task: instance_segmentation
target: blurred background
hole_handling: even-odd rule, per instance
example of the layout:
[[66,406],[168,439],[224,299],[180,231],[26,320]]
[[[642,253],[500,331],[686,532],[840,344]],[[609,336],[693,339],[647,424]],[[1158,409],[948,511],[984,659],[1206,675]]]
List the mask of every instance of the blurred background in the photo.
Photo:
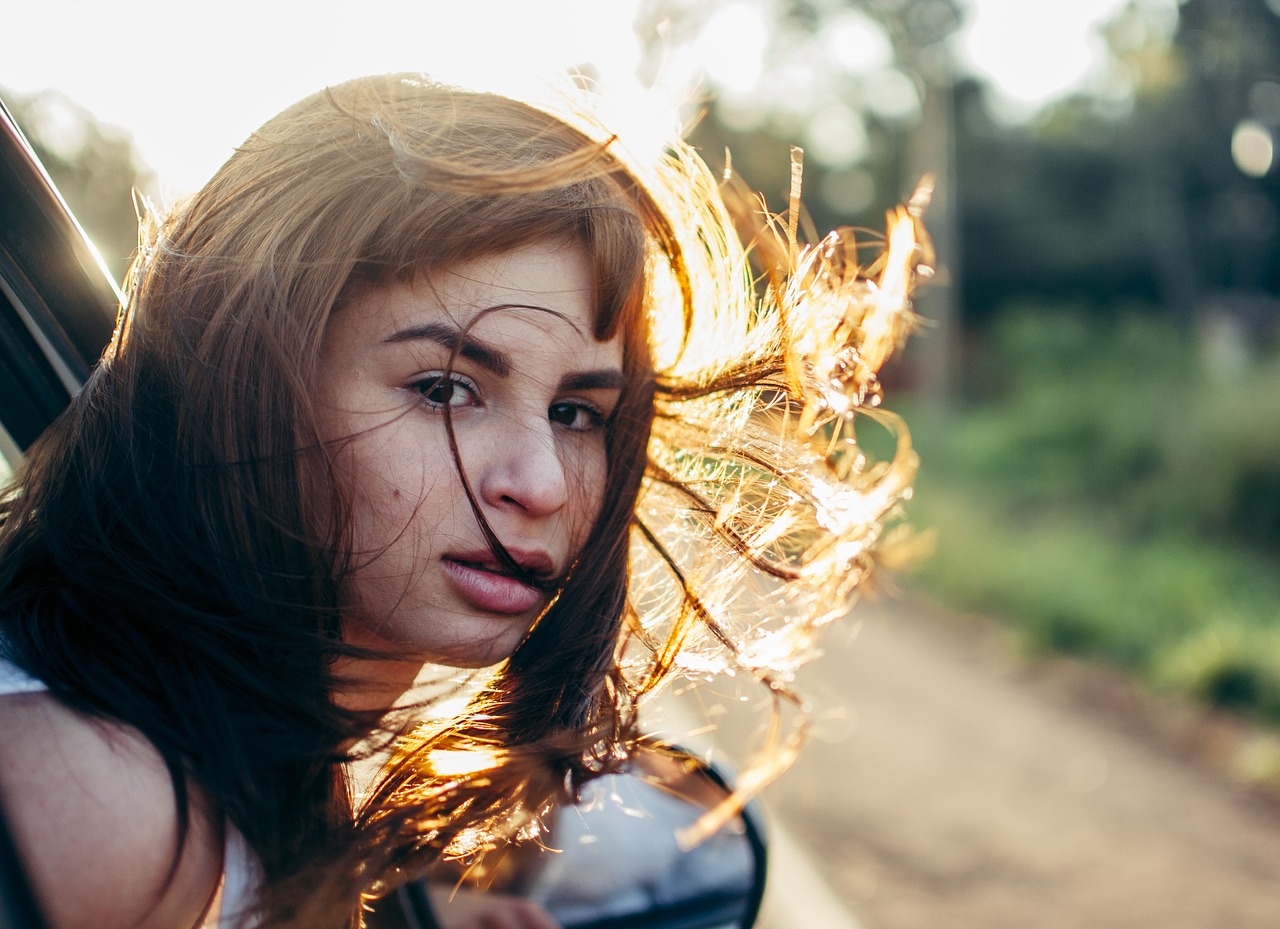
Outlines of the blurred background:
[[[118,277],[135,242],[133,189],[163,205],[199,186],[253,126],[320,85],[365,72],[408,69],[502,90],[534,75],[579,68],[596,79],[626,118],[664,127],[680,120],[713,166],[725,158],[779,210],[786,206],[791,144],[805,148],[804,197],[818,229],[854,225],[873,243],[886,209],[907,196],[926,172],[938,182],[927,220],[940,254],[939,275],[918,301],[925,326],[887,375],[889,405],[906,416],[924,463],[910,517],[936,533],[934,553],[903,579],[894,611],[929,655],[1025,688],[997,704],[1040,699],[1136,737],[1191,769],[1188,796],[1221,789],[1251,805],[1240,815],[1280,835],[1271,796],[1280,792],[1280,414],[1280,173],[1275,164],[1280,115],[1280,0],[620,0],[616,2],[307,4],[306,13],[234,0],[213,7],[143,1],[109,4],[53,0],[7,12],[0,91]],[[1028,883],[1025,866],[1000,899],[1025,899],[1006,924],[1087,925],[1274,925],[1280,905],[1245,903],[1246,884],[1222,883],[1222,901],[1197,910],[1179,896],[1179,872],[1157,868],[1126,879],[1147,908],[1132,909],[1122,887],[1093,910],[1044,911],[1046,888]],[[892,883],[888,861],[915,853],[867,842],[851,857],[824,861],[825,877],[868,926],[1003,925],[1003,909],[939,889],[967,873]],[[1119,747],[1077,751],[1074,784],[1093,798],[1118,781]],[[1218,852],[1274,890],[1280,845]],[[817,684],[836,701],[853,701],[864,721],[896,698]],[[942,665],[905,667],[916,691],[952,672]],[[1060,862],[1034,872],[1059,889],[1082,870]],[[843,840],[798,826],[813,854]],[[870,768],[896,747],[862,742]],[[993,816],[1019,816],[994,804],[975,817],[991,833]],[[1176,796],[1153,820],[1190,816]],[[1043,678],[1060,682],[1068,666],[1075,682],[1045,697]],[[955,745],[917,765],[945,770]],[[935,810],[933,843],[956,824]],[[864,818],[842,830],[848,836],[879,827]],[[1132,859],[1142,847],[1088,852]],[[793,791],[819,790],[802,772]]]

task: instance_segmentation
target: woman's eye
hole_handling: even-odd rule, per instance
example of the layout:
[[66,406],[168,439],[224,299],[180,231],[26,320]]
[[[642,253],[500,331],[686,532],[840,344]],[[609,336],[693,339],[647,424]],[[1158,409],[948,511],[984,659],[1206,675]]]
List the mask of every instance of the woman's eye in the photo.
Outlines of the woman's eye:
[[473,383],[457,374],[431,373],[414,382],[412,386],[427,404],[434,407],[459,407],[468,405],[474,402],[477,393]]
[[566,402],[553,403],[548,412],[549,418],[552,423],[563,426],[574,431],[590,431],[604,427],[605,416],[594,406],[580,402]]

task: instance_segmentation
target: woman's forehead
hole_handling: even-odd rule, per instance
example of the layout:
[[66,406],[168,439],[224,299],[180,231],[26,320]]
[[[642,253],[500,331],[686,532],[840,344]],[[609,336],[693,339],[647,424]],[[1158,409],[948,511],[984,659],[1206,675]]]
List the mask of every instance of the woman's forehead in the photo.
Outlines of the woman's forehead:
[[556,241],[527,246],[496,254],[482,256],[432,272],[412,282],[371,287],[340,311],[326,336],[328,351],[340,351],[353,340],[378,342],[390,346],[423,342],[460,348],[460,355],[486,361],[486,343],[500,347],[503,353],[537,354],[543,351],[591,352],[601,344],[593,338],[595,313],[592,269],[587,249],[573,243]]
[[593,272],[591,257],[583,246],[570,242],[552,241],[539,243],[496,254],[486,255],[438,270],[427,276],[426,282],[447,307],[482,312],[490,306],[519,305],[526,297],[545,302],[548,309],[566,308],[591,310]]

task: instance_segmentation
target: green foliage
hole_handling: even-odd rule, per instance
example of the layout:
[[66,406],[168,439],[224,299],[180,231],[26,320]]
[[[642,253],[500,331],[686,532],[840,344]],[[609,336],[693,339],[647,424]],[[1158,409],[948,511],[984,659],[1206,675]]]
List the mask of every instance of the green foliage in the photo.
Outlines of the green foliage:
[[1114,319],[1028,306],[1006,315],[996,324],[983,361],[986,401],[961,412],[957,422],[941,424],[937,451],[956,475],[998,481],[1019,507],[1035,510],[1066,503],[1138,541],[1154,535],[1192,534],[1225,544],[1280,551],[1280,359],[1257,359],[1236,370],[1216,367],[1192,339],[1155,317],[1129,313]]
[[1212,363],[1195,340],[1148,315],[1129,313],[1117,317],[1025,306],[1002,317],[980,357],[985,375],[978,398],[959,409],[907,411],[925,465],[911,515],[918,524],[939,529],[938,552],[921,568],[921,581],[956,603],[1013,618],[1032,647],[1099,655],[1136,670],[1155,684],[1280,720],[1280,381],[1280,358],[1257,358],[1233,368]]

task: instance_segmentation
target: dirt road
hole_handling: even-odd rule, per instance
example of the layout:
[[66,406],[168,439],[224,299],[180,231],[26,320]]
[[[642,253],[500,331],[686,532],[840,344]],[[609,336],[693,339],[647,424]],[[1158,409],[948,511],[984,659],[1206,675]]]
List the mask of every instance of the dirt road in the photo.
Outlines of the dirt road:
[[[1015,660],[993,627],[900,603],[858,607],[865,624],[856,639],[837,633],[801,687],[824,707],[847,706],[845,718],[826,718],[794,769],[766,793],[766,804],[853,918],[845,923],[869,929],[1135,929],[1274,929],[1280,925],[1280,804],[1245,789],[1185,749],[1192,739],[1185,714],[1139,697],[1117,677],[1060,664],[1034,668]],[[792,893],[793,919],[772,917],[770,929],[824,929]],[[715,740],[728,747],[747,735],[742,719],[725,718]]]

